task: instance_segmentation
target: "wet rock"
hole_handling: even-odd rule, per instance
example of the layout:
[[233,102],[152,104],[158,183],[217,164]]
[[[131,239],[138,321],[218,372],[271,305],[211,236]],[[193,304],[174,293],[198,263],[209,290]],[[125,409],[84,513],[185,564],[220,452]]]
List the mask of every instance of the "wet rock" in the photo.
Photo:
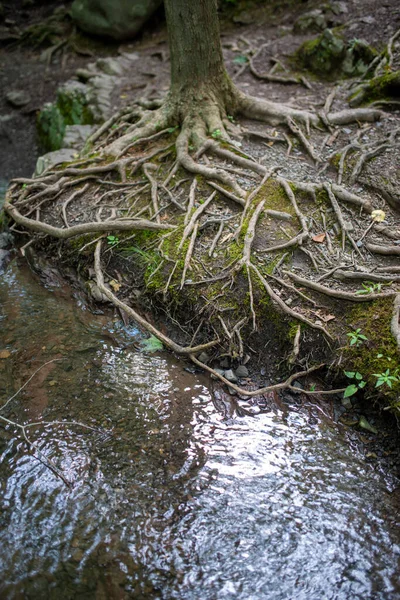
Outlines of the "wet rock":
[[228,391],[230,395],[235,396],[233,395],[237,395],[237,394],[236,390],[231,387],[232,386],[227,386]]
[[223,368],[229,368],[230,364],[230,362],[228,358],[226,356],[224,359],[220,361],[220,366]]
[[298,34],[313,33],[321,32],[328,27],[327,19],[323,11],[319,9],[315,9],[304,13],[297,19],[294,25],[294,32]]
[[63,148],[54,152],[50,152],[38,158],[35,170],[34,176],[38,177],[43,174],[44,171],[55,165],[64,163],[69,162],[77,158],[76,150],[68,148]]
[[235,383],[239,380],[238,379],[233,370],[231,369],[225,371],[225,378],[229,381]]
[[20,90],[12,90],[6,94],[6,98],[7,102],[13,106],[18,108],[27,105],[31,101],[31,97],[26,91]]
[[249,373],[248,369],[244,365],[240,365],[235,371],[236,376],[239,378],[241,378],[248,377]]
[[75,0],[72,5],[71,10],[71,15],[73,19],[82,30],[88,33],[97,35],[110,37],[116,40],[125,40],[134,37],[141,29],[144,24],[161,5],[162,0],[119,0],[119,3],[112,0]]

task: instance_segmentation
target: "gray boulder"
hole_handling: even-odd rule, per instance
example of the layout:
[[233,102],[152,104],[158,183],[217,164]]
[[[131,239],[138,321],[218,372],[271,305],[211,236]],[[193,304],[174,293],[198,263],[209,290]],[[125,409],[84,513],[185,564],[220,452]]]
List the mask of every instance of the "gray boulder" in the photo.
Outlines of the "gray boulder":
[[56,151],[50,152],[38,158],[35,171],[34,176],[37,177],[41,176],[46,170],[53,166],[72,161],[77,159],[79,155],[77,154],[76,150],[69,148],[63,148]]
[[144,24],[153,14],[161,4],[163,0],[118,0],[118,3],[114,0],[74,0],[71,10],[71,15],[73,19],[81,29],[88,33],[97,35],[110,37],[116,40],[124,40],[134,37],[140,30]]

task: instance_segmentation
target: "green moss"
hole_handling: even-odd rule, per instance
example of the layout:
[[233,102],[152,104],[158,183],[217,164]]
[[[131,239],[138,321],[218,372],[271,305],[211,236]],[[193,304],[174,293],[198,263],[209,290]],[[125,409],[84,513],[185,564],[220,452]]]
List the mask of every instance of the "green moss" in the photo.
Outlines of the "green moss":
[[391,333],[390,325],[393,306],[392,297],[378,301],[359,305],[352,310],[346,320],[354,330],[360,328],[362,333],[369,339],[359,346],[345,346],[345,365],[348,370],[360,372],[367,383],[369,392],[373,391],[373,395],[376,397],[384,395],[392,405],[397,402],[400,389],[400,383],[394,383],[392,391],[386,386],[375,389],[377,379],[373,374],[381,373],[389,369],[392,373],[396,368],[400,368],[400,363],[397,345]]
[[62,115],[58,107],[54,104],[48,103],[43,108],[38,115],[37,120],[37,127],[40,143],[47,151],[56,150],[62,147],[62,142],[64,137],[66,124]]
[[333,80],[339,76],[346,77],[351,77],[360,75],[366,72],[370,63],[377,54],[376,50],[369,45],[366,41],[355,39],[347,43],[341,35],[338,28],[333,30],[327,29],[319,36],[302,44],[294,54],[293,59],[296,64],[316,75],[324,79]]
[[55,103],[50,103],[46,104],[39,114],[37,120],[37,126],[39,138],[44,148],[50,151],[61,148],[65,132],[66,125],[81,125],[94,123],[94,117],[84,93],[78,84],[75,86],[70,86],[59,89]]
[[400,98],[400,71],[396,71],[394,72],[389,72],[383,75],[374,78],[360,88],[353,94],[349,97],[349,102],[351,106],[357,106],[363,104],[367,104],[379,100],[384,100],[388,101]]

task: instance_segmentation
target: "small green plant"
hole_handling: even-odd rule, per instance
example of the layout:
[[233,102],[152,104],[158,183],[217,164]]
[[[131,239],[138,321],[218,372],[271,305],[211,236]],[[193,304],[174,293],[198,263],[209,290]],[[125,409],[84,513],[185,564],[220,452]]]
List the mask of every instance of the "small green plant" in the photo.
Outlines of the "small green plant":
[[362,329],[358,328],[352,332],[346,333],[349,338],[350,347],[351,346],[355,346],[353,345],[359,346],[365,341],[369,340],[368,339],[364,334],[360,333]]
[[152,353],[155,352],[163,350],[164,347],[162,343],[159,339],[152,335],[150,335],[150,337],[145,339],[141,341],[141,346],[144,352]]
[[400,382],[399,371],[398,367],[392,374],[389,368],[384,372],[375,374],[372,375],[377,378],[377,381],[375,387],[379,387],[385,384],[390,388],[392,388],[392,384]]
[[211,136],[215,139],[220,139],[222,137],[222,133],[220,129],[216,129],[212,132]]
[[366,383],[363,379],[362,373],[356,372],[344,371],[345,376],[351,380],[355,380],[347,386],[344,392],[344,398],[352,396],[365,387]]
[[383,284],[379,283],[366,282],[366,284],[362,283],[362,287],[363,289],[358,290],[354,293],[357,295],[365,295],[376,292],[379,293],[382,289],[382,285]]
[[312,392],[316,390],[316,384],[312,384],[310,387],[310,391]]
[[359,346],[365,341],[369,340],[368,339],[364,334],[360,333],[362,328],[358,328],[352,332],[346,333],[349,338],[350,347],[351,346],[355,346],[353,345]]
[[112,247],[118,245],[120,240],[119,240],[118,236],[113,235],[109,235],[108,237],[107,235],[107,241],[108,245]]
[[228,120],[232,123],[236,122],[235,121],[234,117],[231,115],[227,115]]
[[234,63],[237,64],[242,65],[247,64],[248,60],[249,60],[247,56],[243,55],[237,55],[233,60]]

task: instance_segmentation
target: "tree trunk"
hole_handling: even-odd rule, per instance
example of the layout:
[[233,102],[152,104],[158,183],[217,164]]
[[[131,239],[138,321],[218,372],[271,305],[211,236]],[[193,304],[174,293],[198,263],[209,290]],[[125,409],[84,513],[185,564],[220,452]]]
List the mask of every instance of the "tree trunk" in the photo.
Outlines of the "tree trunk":
[[217,104],[220,110],[225,115],[225,108],[232,102],[234,87],[225,70],[222,53],[216,0],[165,0],[165,6],[171,61],[171,76],[170,99],[178,110],[178,114],[187,116],[191,106],[195,106],[199,111],[199,104]]

